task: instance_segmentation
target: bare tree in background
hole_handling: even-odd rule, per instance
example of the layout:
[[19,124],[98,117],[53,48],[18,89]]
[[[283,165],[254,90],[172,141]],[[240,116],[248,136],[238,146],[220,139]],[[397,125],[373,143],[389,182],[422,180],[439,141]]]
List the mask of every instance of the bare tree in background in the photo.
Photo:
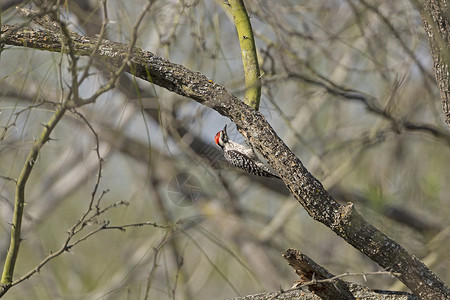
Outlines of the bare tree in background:
[[[252,37],[236,33],[234,1],[145,1],[134,3],[119,1],[6,1],[2,7],[2,26],[0,68],[0,194],[4,235],[0,244],[3,255],[2,295],[8,293],[8,299],[72,297],[76,298],[215,299],[273,290],[260,299],[298,297],[299,289],[285,292],[297,278],[281,258],[280,251],[306,286],[324,299],[363,297],[374,291],[349,285],[343,273],[364,274],[351,279],[375,289],[403,291],[406,285],[415,296],[426,299],[450,297],[449,282],[449,176],[450,140],[448,112],[449,20],[448,1],[340,1],[293,1],[245,2],[255,36],[260,64],[261,96],[259,114],[236,97],[248,100],[248,90],[258,84],[245,82],[239,44]],[[283,181],[265,180],[246,175],[228,166],[213,143],[214,134],[230,121],[219,114],[231,119],[238,127],[229,135],[243,143],[246,138],[281,176]],[[296,250],[283,251],[294,246],[331,271],[327,271]],[[413,295],[396,293],[397,299]]]

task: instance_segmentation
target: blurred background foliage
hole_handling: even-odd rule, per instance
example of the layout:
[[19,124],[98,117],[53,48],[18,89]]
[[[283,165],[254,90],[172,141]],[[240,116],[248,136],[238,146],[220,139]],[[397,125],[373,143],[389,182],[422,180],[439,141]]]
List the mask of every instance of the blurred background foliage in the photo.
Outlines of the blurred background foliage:
[[[279,182],[251,177],[226,165],[213,141],[214,134],[230,121],[212,110],[125,73],[116,88],[94,103],[78,109],[99,135],[101,155],[105,159],[99,189],[107,192],[102,201],[105,206],[124,200],[129,203],[111,209],[90,224],[88,231],[98,228],[104,219],[114,226],[150,221],[163,225],[175,224],[169,228],[132,227],[123,232],[113,230],[101,231],[46,265],[39,273],[8,292],[7,299],[218,299],[289,287],[297,278],[279,254],[289,247],[300,250],[334,273],[378,271],[379,267],[311,218]],[[450,282],[449,230],[450,199],[450,133],[444,123],[427,40],[420,17],[409,1],[372,1],[371,6],[362,0],[330,1],[248,1],[246,5],[254,29],[263,76],[261,110],[277,132],[308,168],[340,202],[352,201],[366,218],[421,259],[446,282]],[[87,125],[76,114],[68,113],[52,135],[53,140],[42,149],[27,186],[23,239],[15,273],[16,277],[32,269],[48,254],[60,248],[70,228],[87,208],[96,179],[98,164],[95,152],[95,138]],[[2,263],[8,246],[14,196],[14,182],[6,179],[17,177],[33,141],[52,114],[52,102],[58,102],[68,90],[71,80],[66,56],[33,49],[6,46],[0,56],[0,221]],[[244,90],[242,64],[235,27],[224,1],[158,1],[154,2],[139,29],[137,45],[167,59],[202,73],[242,98]],[[60,18],[81,35],[97,35],[103,20],[99,0],[71,0],[61,5]],[[107,5],[109,20],[106,39],[126,43],[131,39],[133,23],[147,1],[108,0]],[[90,67],[90,77],[80,88],[83,97],[90,95],[108,79],[108,67],[99,60]],[[31,1],[2,1],[2,24],[24,24],[28,21],[14,9],[14,4],[39,10]],[[396,279],[378,276],[350,279],[378,289],[401,289]],[[232,126],[229,137],[243,143],[243,139]],[[79,58],[79,67],[87,66],[88,58]]]

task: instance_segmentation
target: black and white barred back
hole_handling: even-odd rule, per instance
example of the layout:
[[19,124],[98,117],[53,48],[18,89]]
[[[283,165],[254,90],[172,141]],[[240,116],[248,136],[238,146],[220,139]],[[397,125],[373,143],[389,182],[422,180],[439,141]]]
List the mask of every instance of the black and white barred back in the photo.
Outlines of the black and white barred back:
[[224,152],[224,156],[226,160],[236,167],[240,168],[244,170],[249,173],[259,176],[267,177],[272,178],[281,178],[274,174],[261,162],[252,148],[234,142],[228,139],[228,136],[226,130],[226,124],[223,129],[216,134],[215,139],[216,144],[221,147]]

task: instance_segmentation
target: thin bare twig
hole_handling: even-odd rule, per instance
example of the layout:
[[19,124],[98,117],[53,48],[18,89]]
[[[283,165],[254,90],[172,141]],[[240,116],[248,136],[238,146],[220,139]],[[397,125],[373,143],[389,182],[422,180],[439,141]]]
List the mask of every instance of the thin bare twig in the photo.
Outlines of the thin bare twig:
[[414,131],[428,133],[444,141],[450,145],[450,134],[442,130],[435,126],[428,124],[424,124],[400,119],[392,114],[389,109],[381,107],[378,103],[377,99],[360,91],[349,89],[341,86],[322,76],[317,80],[303,74],[292,72],[288,76],[292,78],[295,78],[320,87],[324,89],[329,93],[343,98],[347,100],[355,100],[364,104],[367,110],[391,122],[396,131],[403,129],[409,131]]
[[16,183],[17,183],[17,179],[2,175],[0,175],[0,178],[5,180],[8,181],[12,181]]
[[117,226],[110,226],[104,225],[90,232],[84,236],[70,244],[69,243],[75,234],[70,234],[59,249],[55,252],[50,254],[45,258],[34,268],[28,272],[12,282],[9,286],[9,288],[15,286],[23,281],[28,279],[36,273],[38,273],[42,267],[55,258],[59,256],[63,253],[69,251],[73,247],[79,243],[86,240],[90,237],[99,232],[103,230],[112,229],[118,229],[122,231],[124,228],[135,227],[149,226],[164,229],[173,228],[173,225],[162,225],[152,222],[141,222],[143,223],[128,224]]
[[[114,72],[112,72],[111,77],[108,82],[97,90],[92,96],[87,99],[79,100],[83,105],[95,102],[98,97],[104,93],[115,87],[115,84],[119,76],[129,67],[130,61],[133,56],[134,52],[134,48],[137,41],[137,32],[142,21],[145,15],[146,15],[153,3],[153,1],[149,1],[143,9],[137,19],[134,26],[133,25],[132,37],[129,43],[128,47],[128,51],[119,68]],[[96,52],[102,43],[100,39],[94,48]]]

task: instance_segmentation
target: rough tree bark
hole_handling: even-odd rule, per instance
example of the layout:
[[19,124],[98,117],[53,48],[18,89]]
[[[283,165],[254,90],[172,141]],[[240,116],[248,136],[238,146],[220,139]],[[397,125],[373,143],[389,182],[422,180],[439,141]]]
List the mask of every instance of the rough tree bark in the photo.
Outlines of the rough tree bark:
[[[418,298],[408,293],[388,291],[372,290],[366,287],[339,279],[305,255],[294,249],[289,249],[283,253],[283,257],[287,260],[290,266],[294,268],[296,273],[300,276],[300,281],[295,283],[295,288],[289,290],[276,292],[263,293],[241,297],[235,297],[228,300],[259,300],[282,299],[288,300],[300,299],[304,300],[308,299],[315,300],[348,300],[355,299],[378,300],[417,300]],[[307,289],[298,289],[302,285],[307,286]]]
[[450,126],[450,8],[447,0],[429,0],[424,3],[422,9],[418,4],[420,11],[426,34],[427,34],[431,51],[437,84],[439,89],[445,120],[448,126]]

